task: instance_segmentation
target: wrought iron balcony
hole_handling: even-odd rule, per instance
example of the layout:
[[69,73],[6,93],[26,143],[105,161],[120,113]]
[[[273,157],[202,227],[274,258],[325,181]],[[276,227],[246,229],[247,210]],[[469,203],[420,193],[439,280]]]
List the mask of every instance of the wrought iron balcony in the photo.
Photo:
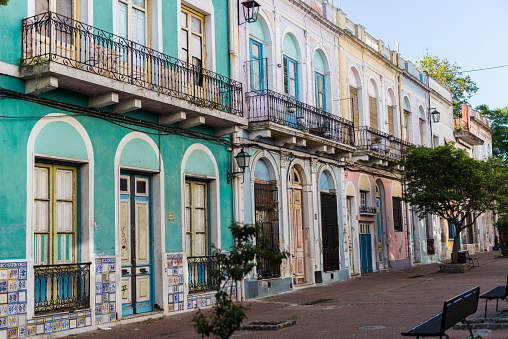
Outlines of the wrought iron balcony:
[[360,214],[371,215],[375,215],[377,213],[376,208],[372,207],[371,207],[360,205],[359,210]]
[[272,122],[295,129],[308,134],[316,136],[353,147],[353,126],[351,122],[347,120],[312,106],[306,104],[282,94],[269,90],[261,93],[257,92],[250,92],[246,93],[246,98],[249,114],[249,120],[251,123],[260,122]]
[[34,286],[35,312],[38,313],[60,310],[73,310],[90,308],[90,267],[91,263],[77,263],[75,264],[47,265],[38,265],[34,266],[34,275],[35,281]]
[[358,151],[366,151],[377,156],[391,160],[398,160],[402,159],[406,151],[407,147],[411,146],[411,143],[395,137],[367,126],[361,126],[356,129],[355,144]]
[[[22,20],[22,29],[23,54],[21,66],[35,68],[48,62],[55,63],[147,89],[159,95],[169,96],[187,101],[196,106],[214,109],[242,117],[242,84],[227,77],[167,55],[119,36],[53,12],[47,12]],[[81,76],[75,76],[73,80],[81,81]]]
[[[259,256],[257,258],[257,271],[258,279],[260,280],[264,279],[279,278],[281,275],[280,265],[275,265],[266,260]],[[268,248],[263,250],[263,251],[272,253],[276,255],[280,253],[280,248]]]
[[201,292],[213,290],[217,290],[219,288],[219,284],[218,280],[214,279],[212,273],[213,270],[217,270],[219,269],[215,256],[197,256],[195,257],[188,257],[189,281],[189,293]]
[[323,246],[323,268],[325,272],[338,270],[340,269],[339,256],[339,247],[338,245],[336,246]]

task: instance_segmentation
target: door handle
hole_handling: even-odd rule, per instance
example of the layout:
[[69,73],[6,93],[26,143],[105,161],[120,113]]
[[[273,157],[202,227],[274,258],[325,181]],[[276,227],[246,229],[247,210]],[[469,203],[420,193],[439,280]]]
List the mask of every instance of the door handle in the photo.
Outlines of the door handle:
[[147,273],[147,272],[146,268],[141,268],[140,271],[140,273]]
[[122,269],[122,275],[124,275],[128,274],[128,270],[126,269]]

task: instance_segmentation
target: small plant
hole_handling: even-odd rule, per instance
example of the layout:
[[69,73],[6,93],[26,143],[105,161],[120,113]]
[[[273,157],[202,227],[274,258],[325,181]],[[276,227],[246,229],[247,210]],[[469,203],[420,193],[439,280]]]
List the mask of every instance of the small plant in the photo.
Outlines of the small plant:
[[374,144],[378,144],[382,142],[382,138],[380,137],[376,137],[372,139],[371,143]]
[[203,337],[213,335],[217,338],[229,338],[235,331],[239,329],[243,320],[247,318],[245,312],[247,308],[240,303],[234,303],[227,291],[229,285],[238,281],[251,272],[255,265],[254,259],[257,257],[264,261],[274,265],[280,265],[283,259],[287,258],[288,254],[284,252],[276,254],[270,251],[263,251],[263,249],[268,247],[268,239],[262,232],[260,224],[246,224],[244,225],[234,222],[229,226],[233,239],[233,247],[230,252],[224,253],[219,249],[215,249],[213,254],[217,261],[218,269],[211,271],[212,279],[217,279],[220,287],[216,294],[216,303],[213,307],[213,311],[209,318],[203,315],[200,309],[193,318],[195,331]]

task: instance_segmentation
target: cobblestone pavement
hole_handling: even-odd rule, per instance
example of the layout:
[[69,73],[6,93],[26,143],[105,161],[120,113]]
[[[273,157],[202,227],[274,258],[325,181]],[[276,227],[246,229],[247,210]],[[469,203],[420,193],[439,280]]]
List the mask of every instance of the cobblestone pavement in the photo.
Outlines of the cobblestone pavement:
[[[508,259],[495,258],[500,252],[478,253],[480,265],[469,272],[450,274],[438,273],[438,264],[419,265],[403,270],[368,274],[354,279],[322,285],[296,289],[295,291],[245,302],[250,307],[247,321],[256,321],[296,319],[296,325],[276,331],[239,331],[233,336],[240,339],[263,338],[387,338],[402,338],[400,333],[420,323],[441,310],[444,301],[479,284],[481,294],[496,286],[506,283],[508,272]],[[111,338],[200,338],[193,329],[191,320],[195,312],[187,312],[140,323],[120,324],[107,331],[99,330],[80,335],[80,337]],[[508,328],[495,330],[477,330],[476,334],[488,339],[508,339]],[[467,338],[469,333],[467,330],[448,330],[450,338]],[[485,302],[480,300],[477,312],[469,318],[483,318]],[[495,300],[488,303],[487,318],[496,316]],[[506,301],[500,301],[499,308],[503,311],[507,306]]]

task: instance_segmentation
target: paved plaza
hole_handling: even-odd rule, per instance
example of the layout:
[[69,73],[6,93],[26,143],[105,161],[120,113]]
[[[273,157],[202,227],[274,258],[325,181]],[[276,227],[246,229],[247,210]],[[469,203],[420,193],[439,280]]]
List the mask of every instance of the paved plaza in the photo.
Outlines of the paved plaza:
[[[480,266],[466,273],[448,274],[438,273],[438,264],[420,265],[402,270],[368,274],[351,280],[304,288],[299,288],[292,292],[254,300],[244,303],[250,307],[247,322],[273,320],[296,319],[296,325],[276,331],[235,332],[234,338],[264,338],[401,338],[400,333],[420,323],[442,309],[443,301],[479,284],[481,294],[496,286],[506,283],[508,272],[508,259],[495,258],[500,252],[478,253]],[[109,338],[200,338],[193,330],[191,321],[195,312],[188,312],[142,322],[118,325],[108,330],[99,330],[80,335],[80,337]],[[477,330],[477,334],[489,339],[508,339],[508,328],[495,330]],[[468,338],[468,330],[448,330],[450,338]],[[477,312],[469,318],[483,318],[485,302],[480,300]],[[487,318],[496,316],[495,301],[491,301],[488,306]],[[500,301],[500,310],[507,309],[507,301]]]

